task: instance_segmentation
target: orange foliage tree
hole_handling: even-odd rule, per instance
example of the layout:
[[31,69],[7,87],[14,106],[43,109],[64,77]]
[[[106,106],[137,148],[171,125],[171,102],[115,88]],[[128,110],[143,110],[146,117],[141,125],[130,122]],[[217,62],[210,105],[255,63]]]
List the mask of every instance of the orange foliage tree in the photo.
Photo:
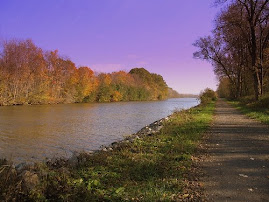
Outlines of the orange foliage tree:
[[31,40],[11,40],[3,43],[1,48],[0,57],[0,105],[34,104],[57,103],[92,102],[106,102],[165,99],[167,95],[168,88],[161,75],[154,74],[149,72],[143,68],[134,68],[128,73],[124,71],[114,72],[110,74],[102,73],[97,75],[88,67],[81,67],[77,68],[71,60],[60,56],[58,50],[45,52],[34,44]]

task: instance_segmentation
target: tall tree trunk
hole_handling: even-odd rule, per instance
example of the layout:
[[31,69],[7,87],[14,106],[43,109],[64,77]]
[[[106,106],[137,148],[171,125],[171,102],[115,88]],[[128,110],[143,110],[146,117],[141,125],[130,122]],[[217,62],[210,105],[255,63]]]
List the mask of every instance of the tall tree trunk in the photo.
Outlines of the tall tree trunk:
[[260,96],[261,96],[261,92],[262,90],[260,81],[259,76],[259,74],[256,70],[253,74],[254,84],[255,100],[259,100]]
[[256,39],[255,26],[254,26],[252,21],[250,21],[249,24],[250,24],[251,36],[251,52],[250,50],[251,57],[252,71],[253,69],[254,84],[253,82],[254,86],[255,96],[255,100],[258,100],[260,96],[261,89],[260,87],[259,70],[257,68],[257,63],[256,65],[257,59],[257,48]]
[[260,94],[262,97],[263,93],[263,67],[261,64],[259,70],[259,74],[260,88]]
[[241,95],[241,73],[239,70],[238,74],[236,86],[236,99],[238,99]]

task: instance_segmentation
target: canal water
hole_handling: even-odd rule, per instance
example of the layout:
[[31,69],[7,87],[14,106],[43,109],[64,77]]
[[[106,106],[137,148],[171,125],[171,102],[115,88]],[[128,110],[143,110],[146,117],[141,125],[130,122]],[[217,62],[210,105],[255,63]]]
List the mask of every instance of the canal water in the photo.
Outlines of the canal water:
[[125,136],[136,132],[145,126],[172,113],[176,110],[185,109],[198,105],[198,100],[194,98],[176,98],[163,101],[129,102],[105,103],[71,104],[24,106],[14,106],[0,107],[0,158],[6,158],[16,163],[41,161],[46,158],[61,157],[69,157],[75,151],[87,151],[99,149],[101,145],[107,145],[120,140]]

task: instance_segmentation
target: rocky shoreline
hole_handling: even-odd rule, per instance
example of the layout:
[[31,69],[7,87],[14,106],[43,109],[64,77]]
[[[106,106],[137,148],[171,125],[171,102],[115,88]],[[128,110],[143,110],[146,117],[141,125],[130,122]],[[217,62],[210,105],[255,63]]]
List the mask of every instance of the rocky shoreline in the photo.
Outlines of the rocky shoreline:
[[[104,145],[100,146],[100,149],[87,152],[83,153],[79,152],[74,152],[72,157],[68,158],[66,161],[69,166],[76,166],[79,164],[83,163],[87,160],[86,156],[89,155],[94,155],[95,153],[104,152],[110,152],[116,149],[120,148],[124,145],[129,143],[133,143],[136,139],[141,139],[147,136],[151,136],[159,132],[163,128],[165,121],[168,121],[173,114],[171,114],[164,118],[158,120],[144,127],[137,132],[128,136],[122,140],[114,142],[108,145]],[[59,163],[59,159],[51,159],[53,160],[48,160],[47,163],[48,164],[52,165],[53,164],[55,165]]]
[[[101,146],[101,150],[106,152],[107,151],[111,151],[116,148],[120,146],[122,144],[133,142],[137,139],[140,139],[147,136],[151,136],[157,133],[161,130],[163,126],[165,121],[169,120],[172,115],[170,115],[166,117],[158,120],[148,125],[147,125],[141,129],[136,133],[132,134],[128,136],[124,139],[120,141],[114,142],[107,146]],[[98,149],[97,151],[99,151]]]
[[[88,151],[89,152],[81,152],[75,151],[71,157],[69,158],[60,158],[62,157],[48,158],[43,161],[43,162],[50,165],[55,165],[60,163],[58,162],[62,162],[64,161],[72,166],[76,166],[76,164],[78,164],[84,161],[81,157],[81,156],[90,155],[94,155],[95,153],[112,151],[117,148],[119,148],[123,145],[127,143],[131,143],[135,141],[136,139],[140,139],[145,137],[147,136],[151,136],[161,131],[165,121],[169,120],[172,115],[172,114],[164,118],[158,120],[144,127],[137,132],[133,134],[129,135],[122,140],[118,141],[116,141],[108,145],[104,145],[100,146],[100,149]],[[23,162],[16,165],[13,164],[12,167],[19,171],[24,170],[24,167],[32,167],[34,163],[27,163]]]

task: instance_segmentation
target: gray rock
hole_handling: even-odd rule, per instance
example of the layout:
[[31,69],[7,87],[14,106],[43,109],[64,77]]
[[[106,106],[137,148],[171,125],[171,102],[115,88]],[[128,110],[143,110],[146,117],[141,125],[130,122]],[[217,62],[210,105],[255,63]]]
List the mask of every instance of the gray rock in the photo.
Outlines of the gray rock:
[[113,142],[111,145],[113,146],[118,144],[118,142]]
[[108,151],[107,148],[103,148],[102,151],[107,152]]
[[68,159],[68,164],[72,166],[73,167],[77,166],[78,164],[78,160],[79,162],[77,154],[75,152],[72,157]]
[[27,163],[21,163],[17,165],[16,164],[15,169],[19,172],[20,172],[25,168],[26,164]]

